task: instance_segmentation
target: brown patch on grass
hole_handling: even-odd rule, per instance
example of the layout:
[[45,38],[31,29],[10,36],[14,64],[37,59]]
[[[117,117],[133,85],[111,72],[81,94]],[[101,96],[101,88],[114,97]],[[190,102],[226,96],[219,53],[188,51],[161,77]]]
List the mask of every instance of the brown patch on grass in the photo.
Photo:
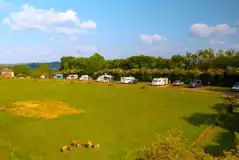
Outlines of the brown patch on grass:
[[[1,107],[0,105],[0,111],[5,111],[8,110],[4,107]],[[1,159],[0,158],[0,160],[1,160]]]
[[170,90],[172,91],[187,92],[191,92],[200,93],[205,95],[220,96],[224,96],[225,94],[221,92],[210,91],[204,90],[202,89],[204,88],[192,88],[176,87],[177,86],[173,87],[168,86],[163,88],[164,89]]
[[49,100],[46,100],[42,101],[21,101],[13,103],[13,107],[9,108],[8,111],[17,115],[27,117],[33,117],[40,118],[51,119],[59,117],[61,115],[77,114],[82,113],[85,111],[83,110],[78,110],[74,108],[73,108],[66,104],[62,102],[55,101]]

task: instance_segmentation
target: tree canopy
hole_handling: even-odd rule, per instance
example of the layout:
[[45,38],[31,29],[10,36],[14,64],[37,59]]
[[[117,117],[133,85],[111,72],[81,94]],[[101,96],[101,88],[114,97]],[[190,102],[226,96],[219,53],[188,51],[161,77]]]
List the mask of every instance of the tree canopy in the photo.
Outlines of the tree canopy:
[[[119,59],[114,59],[106,60],[103,56],[98,53],[96,53],[89,57],[81,57],[65,56],[60,59],[60,71],[57,73],[61,73],[65,75],[72,74],[87,74],[94,77],[100,74],[105,73],[113,74],[118,80],[120,76],[130,75],[134,76],[139,80],[144,81],[148,81],[155,77],[161,76],[165,76],[172,80],[178,79],[188,81],[193,78],[201,78],[205,81],[210,81],[211,84],[220,85],[232,85],[239,77],[239,51],[229,50],[219,50],[215,51],[212,48],[199,50],[195,53],[187,52],[184,54],[176,54],[169,58],[158,57],[142,55],[132,56],[127,58]],[[32,71],[28,68],[24,66],[14,66],[14,72],[18,75],[29,75],[31,71],[31,73],[36,76],[36,75],[43,74],[52,75],[52,71],[45,64],[41,64],[40,66]]]

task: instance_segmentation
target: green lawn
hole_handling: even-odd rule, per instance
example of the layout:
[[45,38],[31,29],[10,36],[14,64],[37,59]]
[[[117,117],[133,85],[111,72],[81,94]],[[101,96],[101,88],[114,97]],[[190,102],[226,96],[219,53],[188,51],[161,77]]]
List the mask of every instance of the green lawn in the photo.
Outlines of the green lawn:
[[[15,101],[38,100],[48,99],[51,100],[62,101],[74,107],[86,110],[84,114],[62,116],[59,118],[50,120],[42,119],[34,119],[17,116],[7,112],[0,112],[0,156],[7,159],[42,160],[70,160],[81,159],[85,160],[89,159],[106,160],[106,159],[115,160],[120,159],[120,156],[128,156],[128,159],[132,159],[134,151],[145,144],[149,144],[156,138],[156,134],[166,134],[169,129],[178,128],[184,131],[184,135],[187,139],[187,143],[191,144],[194,139],[202,132],[205,127],[204,125],[196,126],[184,119],[198,113],[213,113],[211,106],[221,101],[217,96],[211,95],[206,95],[201,93],[183,92],[158,88],[150,88],[140,91],[140,84],[129,86],[112,86],[96,84],[72,83],[66,83],[63,81],[45,80],[47,81],[25,80],[0,80],[0,86],[1,90],[0,95],[0,106],[7,106]],[[90,141],[100,144],[100,149],[74,149],[67,153],[63,153],[59,151],[62,144],[69,144],[73,139],[77,140]]]

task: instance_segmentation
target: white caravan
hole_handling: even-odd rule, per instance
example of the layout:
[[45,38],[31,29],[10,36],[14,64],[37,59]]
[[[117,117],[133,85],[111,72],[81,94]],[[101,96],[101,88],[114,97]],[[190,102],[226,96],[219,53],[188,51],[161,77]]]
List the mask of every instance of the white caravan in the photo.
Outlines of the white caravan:
[[113,76],[105,74],[106,75],[102,75],[98,77],[96,81],[99,82],[107,83],[113,81]]
[[136,81],[135,77],[121,77],[121,83],[127,84],[131,84],[136,83]]
[[40,78],[41,79],[46,79],[47,77],[45,75],[41,75]]
[[153,79],[151,84],[154,86],[167,85],[168,83],[168,78],[155,78]]
[[69,80],[78,79],[78,75],[76,74],[72,74],[74,75],[68,75],[67,78]]
[[83,75],[78,79],[81,81],[90,81],[91,79],[91,77],[87,75]]

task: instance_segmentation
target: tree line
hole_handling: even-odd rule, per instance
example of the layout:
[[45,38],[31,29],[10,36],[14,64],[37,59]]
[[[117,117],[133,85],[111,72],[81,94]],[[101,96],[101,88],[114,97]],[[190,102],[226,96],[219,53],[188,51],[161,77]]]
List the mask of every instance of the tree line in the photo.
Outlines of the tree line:
[[16,65],[12,67],[13,73],[14,71],[15,76],[20,77],[25,77],[40,78],[41,75],[43,75],[51,78],[53,76],[54,72],[53,70],[49,68],[48,64],[43,64],[45,63],[41,64],[40,65],[40,66],[34,69],[33,69],[30,67],[26,65]]
[[[204,83],[209,83],[215,85],[230,85],[238,80],[239,70],[239,51],[231,50],[221,50],[215,51],[212,49],[206,49],[200,50],[194,53],[188,52],[184,55],[178,54],[174,55],[170,58],[166,58],[150,56],[141,55],[133,56],[127,58],[121,59],[106,60],[103,56],[98,53],[96,53],[89,57],[78,57],[68,56],[60,58],[60,70],[55,73],[60,73],[64,75],[73,74],[87,74],[91,76],[96,77],[100,74],[105,73],[112,74],[116,80],[123,76],[135,76],[138,80],[143,81],[151,81],[152,78],[162,76],[167,77],[171,80],[180,79],[186,81],[186,82],[193,78],[198,78],[202,79]],[[16,71],[16,67],[20,66],[16,66],[12,69]]]

